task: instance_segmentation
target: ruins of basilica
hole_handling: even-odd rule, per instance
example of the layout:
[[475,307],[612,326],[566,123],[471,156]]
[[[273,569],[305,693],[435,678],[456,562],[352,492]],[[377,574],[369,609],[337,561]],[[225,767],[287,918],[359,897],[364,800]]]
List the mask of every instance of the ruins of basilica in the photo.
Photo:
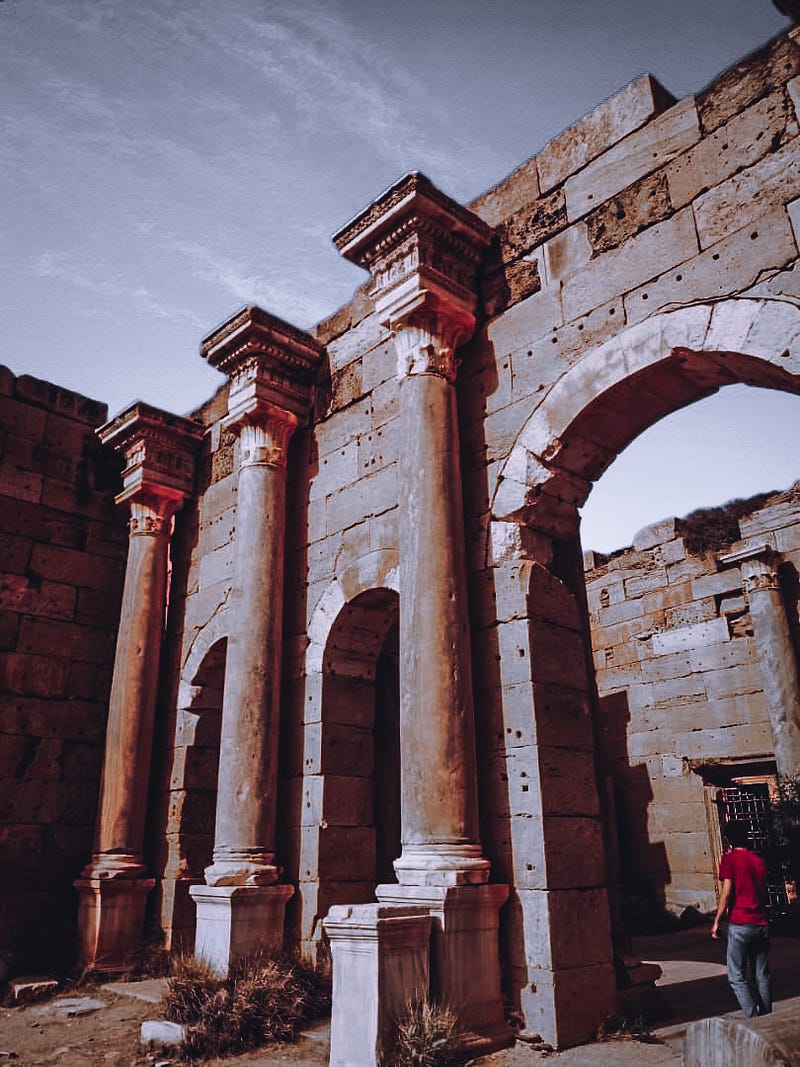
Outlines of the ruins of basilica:
[[67,945],[83,967],[120,970],[148,938],[197,954],[223,972],[234,959],[287,940],[312,955],[330,950],[335,974],[333,1046],[342,1064],[364,1038],[377,1042],[400,993],[430,990],[458,1007],[483,1050],[508,1044],[507,1011],[557,1047],[588,1041],[618,1002],[614,952],[627,906],[713,909],[720,828],[726,809],[756,811],[780,777],[800,774],[800,489],[766,494],[730,516],[726,536],[709,539],[689,520],[670,519],[639,532],[630,548],[606,558],[583,550],[579,512],[596,480],[637,435],[663,417],[734,382],[800,394],[800,30],[789,31],[680,102],[648,75],[628,84],[469,206],[456,203],[418,172],[401,178],[333,237],[338,251],[366,272],[353,301],[308,333],[248,306],[203,338],[200,355],[225,376],[217,394],[185,418],[138,402],[110,420],[103,405],[34,379],[1,371],[0,650],[2,704],[0,945],[30,966]]

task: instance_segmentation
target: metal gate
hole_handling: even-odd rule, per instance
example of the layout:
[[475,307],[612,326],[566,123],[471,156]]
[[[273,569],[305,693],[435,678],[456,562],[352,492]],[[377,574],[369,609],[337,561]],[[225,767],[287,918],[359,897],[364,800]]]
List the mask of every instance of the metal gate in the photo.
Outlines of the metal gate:
[[[770,810],[770,796],[768,783],[754,783],[745,785],[741,784],[726,786],[718,791],[717,798],[721,831],[729,821],[741,821],[747,824],[749,844],[754,851],[768,857],[768,843],[767,828]],[[774,914],[781,914],[787,910],[788,902],[786,887],[781,870],[768,867],[768,890],[770,911]]]

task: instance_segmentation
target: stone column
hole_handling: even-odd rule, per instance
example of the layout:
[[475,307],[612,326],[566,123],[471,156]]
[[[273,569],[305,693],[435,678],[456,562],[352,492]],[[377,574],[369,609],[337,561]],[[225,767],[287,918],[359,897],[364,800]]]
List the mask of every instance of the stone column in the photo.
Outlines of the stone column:
[[[484,1037],[486,1049],[507,1042],[499,994],[497,914],[508,892],[505,886],[486,886],[490,871],[479,841],[469,623],[455,386],[457,346],[470,337],[475,327],[476,270],[491,233],[479,218],[442,194],[424,176],[414,173],[403,178],[333,239],[345,256],[373,272],[376,312],[395,337],[402,446],[399,461],[400,580],[400,720],[402,853],[395,865],[399,885],[378,887],[379,901],[399,904],[425,904],[434,916],[437,993],[466,1012],[469,1025]],[[480,976],[474,966],[481,959]]]
[[748,600],[765,701],[769,713],[778,777],[783,778],[800,775],[800,681],[796,657],[778,575],[780,555],[769,546],[762,543],[719,558],[721,564],[740,564],[744,591]]
[[142,855],[160,652],[166,607],[169,542],[172,516],[193,488],[194,463],[193,454],[204,431],[201,425],[137,403],[98,431],[101,440],[124,454],[123,488],[116,501],[131,505],[130,538],[111,692],[95,845],[92,861],[75,884],[80,894],[79,923],[79,963],[100,970],[124,970],[139,946],[146,894],[155,881],[147,877]]
[[227,649],[213,864],[205,871],[206,885],[189,889],[198,906],[196,953],[223,974],[236,958],[278,945],[282,939],[284,907],[293,887],[278,884],[281,872],[275,861],[278,766],[278,748],[287,448],[292,432],[308,413],[311,377],[322,353],[314,339],[254,307],[249,306],[203,341],[202,355],[231,378],[226,424],[239,435],[239,449],[234,570],[230,601],[232,622]]

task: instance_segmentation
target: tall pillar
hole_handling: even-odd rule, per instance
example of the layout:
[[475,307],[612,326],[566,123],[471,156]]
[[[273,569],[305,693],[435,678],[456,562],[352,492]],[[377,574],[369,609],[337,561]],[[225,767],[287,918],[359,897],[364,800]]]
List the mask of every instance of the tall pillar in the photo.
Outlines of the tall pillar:
[[311,379],[322,353],[315,340],[256,307],[247,307],[204,340],[201,354],[230,377],[228,413],[223,423],[238,434],[239,444],[234,570],[230,599],[232,623],[227,648],[213,863],[205,871],[206,884],[189,889],[198,906],[196,953],[223,974],[235,959],[277,945],[282,940],[284,907],[293,887],[278,884],[281,872],[275,861],[278,766],[278,748],[287,448],[293,431],[308,414]]
[[116,499],[131,506],[130,537],[112,683],[95,844],[92,860],[75,884],[79,892],[79,963],[102,971],[125,969],[139,945],[146,895],[155,882],[147,874],[142,855],[160,653],[166,605],[168,553],[172,516],[193,488],[194,451],[205,429],[198,424],[137,403],[98,431],[99,439],[124,454],[123,489]]
[[780,585],[778,570],[781,556],[769,546],[760,544],[720,557],[720,564],[740,564],[744,591],[748,600],[765,701],[769,715],[777,770],[780,779],[800,775],[800,682],[798,666]]
[[479,836],[470,642],[455,384],[458,348],[474,331],[477,267],[491,235],[484,222],[437,190],[423,175],[406,175],[333,239],[345,257],[371,270],[376,311],[394,336],[399,390],[401,452],[399,460],[400,582],[400,717],[402,854],[394,864],[399,884],[377,887],[382,903],[425,904],[434,916],[434,979],[440,997],[460,1007],[469,1025],[490,1049],[508,1042],[499,993],[498,912],[507,895],[507,886],[488,885],[489,863],[483,856]]

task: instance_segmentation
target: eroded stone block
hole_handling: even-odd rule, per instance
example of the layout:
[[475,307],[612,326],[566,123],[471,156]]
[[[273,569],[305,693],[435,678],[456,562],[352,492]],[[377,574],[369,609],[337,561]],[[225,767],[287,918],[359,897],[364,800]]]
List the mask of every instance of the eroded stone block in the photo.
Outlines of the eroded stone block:
[[626,86],[555,138],[537,157],[537,162],[541,189],[546,192],[618,141],[647,122],[651,117],[664,109],[670,100],[669,93],[650,75],[643,75]]
[[699,140],[700,132],[694,97],[688,97],[636,132],[628,136],[591,163],[582,171],[567,180],[565,187],[568,217],[570,221],[576,220],[598,205],[603,203],[636,181],[664,164]]

